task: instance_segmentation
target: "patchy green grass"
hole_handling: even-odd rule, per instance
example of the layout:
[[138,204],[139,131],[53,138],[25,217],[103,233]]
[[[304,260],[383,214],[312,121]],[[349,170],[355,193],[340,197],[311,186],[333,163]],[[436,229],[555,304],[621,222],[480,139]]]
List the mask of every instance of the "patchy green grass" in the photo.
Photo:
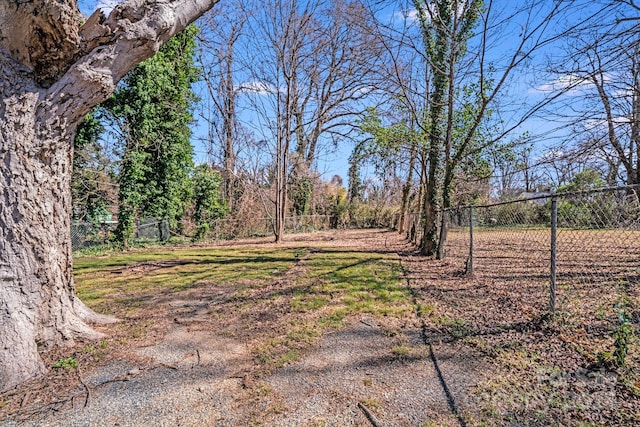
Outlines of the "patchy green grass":
[[309,270],[305,279],[311,284],[307,296],[307,300],[324,301],[330,302],[334,308],[330,316],[335,320],[339,320],[350,313],[368,313],[378,316],[401,316],[410,312],[414,309],[411,300],[411,293],[402,280],[402,272],[398,261],[389,255],[366,252],[340,251],[333,250],[315,254],[307,264]]
[[279,367],[296,360],[302,355],[301,351],[311,346],[326,332],[342,327],[346,318],[352,314],[365,313],[375,316],[401,317],[412,314],[415,309],[410,290],[405,286],[398,260],[392,255],[368,252],[332,250],[323,250],[312,254],[304,263],[304,273],[295,280],[293,295],[290,300],[291,311],[299,318],[286,326],[286,333],[280,332],[255,348],[254,354],[267,370]]
[[399,346],[393,347],[391,351],[394,356],[402,358],[405,357],[409,356],[412,350],[412,347],[406,346],[402,345],[404,346]]
[[77,258],[74,262],[74,276],[79,297],[89,305],[99,309],[112,303],[125,305],[130,309],[135,309],[140,304],[144,304],[144,299],[138,298],[155,294],[184,290],[212,283],[232,285],[241,281],[250,282],[254,287],[269,282],[296,263],[299,250],[275,249],[256,250],[244,248],[208,248],[168,250],[164,248],[156,251],[138,251],[95,257],[85,256]]
[[299,294],[292,300],[291,305],[294,309],[302,312],[306,312],[312,310],[316,310],[321,308],[328,304],[328,298],[321,296],[315,295]]
[[366,398],[361,399],[360,402],[362,404],[369,409],[379,409],[381,405],[380,404],[377,400],[370,398],[364,397]]
[[[411,293],[404,283],[399,262],[396,255],[362,251],[323,249],[312,251],[306,248],[243,247],[234,248],[190,248],[170,250],[163,248],[111,254],[107,256],[83,256],[75,259],[74,272],[79,296],[89,305],[99,311],[122,316],[143,316],[158,297],[209,286],[224,287],[232,297],[229,301],[215,306],[215,316],[219,320],[240,318],[251,323],[251,312],[268,313],[270,327],[252,340],[252,353],[266,371],[294,362],[326,332],[343,326],[346,318],[357,313],[393,317],[412,316],[415,310]],[[142,338],[153,325],[141,320],[122,324],[115,327],[127,329],[122,333],[131,338]],[[253,325],[247,324],[245,330],[250,330]],[[291,270],[296,265],[301,268]]]
[[68,357],[66,358],[62,358],[52,365],[52,368],[57,369],[63,368],[69,370],[74,369],[78,367],[78,362],[76,358],[72,357]]

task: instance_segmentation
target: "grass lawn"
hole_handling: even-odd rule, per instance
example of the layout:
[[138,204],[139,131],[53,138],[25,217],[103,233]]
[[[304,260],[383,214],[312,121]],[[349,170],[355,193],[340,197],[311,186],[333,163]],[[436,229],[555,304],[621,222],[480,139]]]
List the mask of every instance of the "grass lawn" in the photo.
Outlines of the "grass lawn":
[[216,320],[220,333],[234,334],[239,330],[249,331],[268,320],[266,330],[251,335],[251,350],[257,360],[267,371],[295,360],[324,333],[342,326],[346,317],[358,313],[399,318],[412,315],[414,308],[412,296],[403,278],[396,253],[383,253],[337,248],[285,247],[265,245],[216,248],[148,249],[102,256],[80,256],[74,260],[74,275],[78,295],[87,305],[99,312],[129,320],[131,336],[138,338],[146,334],[157,322],[149,321],[167,308],[159,301],[169,301],[201,293],[196,299],[206,300],[213,290],[227,296],[208,306],[209,314]]
[[137,251],[102,256],[83,256],[74,260],[74,275],[78,296],[89,306],[101,312],[113,308],[115,315],[122,315],[120,305],[125,307],[132,301],[144,296],[182,291],[201,286],[214,282],[234,286],[241,282],[259,286],[270,281],[294,265],[304,251],[297,249],[286,249],[206,248],[169,250],[165,249]]

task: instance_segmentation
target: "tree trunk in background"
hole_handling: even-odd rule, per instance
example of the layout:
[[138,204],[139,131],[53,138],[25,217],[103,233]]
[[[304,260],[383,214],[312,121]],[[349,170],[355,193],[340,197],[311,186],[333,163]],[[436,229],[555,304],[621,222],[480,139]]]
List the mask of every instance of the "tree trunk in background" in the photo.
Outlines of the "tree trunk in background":
[[415,141],[412,141],[407,178],[402,191],[402,197],[398,229],[398,234],[403,234],[406,230],[408,221],[409,199],[410,193],[413,186],[413,171],[417,155],[417,145]]
[[287,190],[287,184],[286,180],[287,172],[287,157],[286,153],[288,149],[288,144],[281,142],[278,143],[276,170],[276,193],[275,212],[276,216],[275,221],[275,243],[282,243],[284,239],[286,212]]
[[76,298],[72,272],[70,225],[71,199],[70,183],[75,129],[86,113],[112,93],[117,82],[133,67],[156,52],[161,44],[212,6],[215,0],[184,0],[180,2],[148,2],[133,0],[118,5],[107,19],[98,11],[81,26],[76,0],[47,1],[35,0],[27,3],[0,2],[0,15],[4,18],[0,33],[0,260],[0,392],[43,373],[46,369],[38,353],[59,345],[72,345],[76,340],[95,339],[103,336],[90,328],[86,322],[108,322],[114,319],[94,313]]
[[228,101],[228,117],[225,118],[225,139],[224,162],[224,192],[230,211],[235,210],[235,162],[236,164],[234,142],[235,138],[233,130],[235,122],[235,100],[231,98]]

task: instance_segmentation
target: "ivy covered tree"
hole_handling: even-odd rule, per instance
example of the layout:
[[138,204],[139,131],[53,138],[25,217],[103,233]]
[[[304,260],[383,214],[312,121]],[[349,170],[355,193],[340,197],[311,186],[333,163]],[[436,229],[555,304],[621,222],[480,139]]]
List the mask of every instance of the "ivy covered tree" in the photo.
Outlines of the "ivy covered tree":
[[362,180],[360,176],[361,164],[366,155],[366,141],[359,141],[355,146],[349,158],[348,183],[349,183],[348,192],[348,203],[353,204],[360,202],[362,197]]
[[[426,255],[434,255],[437,251],[440,258],[444,255],[441,252],[443,236],[438,239],[437,212],[438,207],[448,207],[450,203],[451,180],[455,169],[451,163],[457,156],[451,152],[454,142],[454,122],[456,82],[458,67],[466,52],[466,45],[477,23],[482,2],[477,0],[454,1],[444,0],[431,3],[421,0],[414,0],[423,37],[425,56],[429,62],[434,73],[429,107],[428,136],[429,149],[428,158],[428,170],[423,212],[424,218],[424,226],[421,252]],[[474,136],[475,131],[471,133],[470,141]],[[484,88],[480,88],[480,92],[483,96]]]
[[133,232],[135,219],[140,216],[146,216],[167,219],[174,228],[182,216],[191,194],[191,186],[189,178],[193,168],[190,124],[193,122],[192,107],[197,98],[192,90],[192,85],[198,78],[199,73],[194,63],[196,48],[195,39],[198,29],[192,25],[168,41],[155,56],[145,61],[125,76],[121,85],[107,105],[117,122],[124,139],[123,155],[119,172],[119,211],[116,237],[123,246],[127,247]]
[[289,187],[291,196],[292,208],[294,214],[300,216],[308,214],[309,210],[311,197],[313,190],[313,180],[307,176],[299,176],[299,169],[294,168],[290,180]]
[[212,169],[209,165],[204,164],[196,167],[193,177],[193,186],[194,218],[197,228],[195,240],[202,239],[209,230],[211,221],[223,217],[227,211],[227,207],[221,197],[222,177],[219,172]]
[[[505,94],[515,70],[525,67],[528,61],[537,50],[556,41],[567,32],[586,24],[580,23],[574,25],[562,21],[561,17],[574,11],[572,2],[557,2],[531,1],[525,6],[499,5],[479,0],[413,0],[423,41],[424,57],[433,73],[429,86],[428,120],[424,129],[428,137],[428,172],[426,178],[426,192],[423,202],[423,237],[420,251],[425,255],[433,255],[443,259],[447,232],[447,227],[437,223],[438,211],[452,205],[453,190],[460,172],[476,173],[489,167],[484,160],[479,169],[477,162],[493,151],[501,140],[544,106],[544,102],[535,105],[511,124],[497,123],[499,129],[491,134],[486,126],[498,105],[498,96]],[[494,30],[499,27],[506,28],[512,25],[515,33]],[[506,44],[503,38],[508,33],[511,40]],[[509,13],[510,19],[505,21],[503,13]]]

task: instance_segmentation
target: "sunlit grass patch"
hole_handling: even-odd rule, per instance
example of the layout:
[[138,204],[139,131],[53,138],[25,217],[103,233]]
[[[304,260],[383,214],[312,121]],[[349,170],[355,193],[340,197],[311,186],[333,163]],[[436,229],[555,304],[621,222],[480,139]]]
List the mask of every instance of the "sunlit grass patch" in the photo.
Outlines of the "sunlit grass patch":
[[313,345],[317,340],[321,333],[315,324],[308,322],[290,324],[286,334],[268,338],[254,347],[253,353],[257,360],[268,368],[277,368],[289,363],[297,361],[301,356],[301,351]]
[[313,295],[311,296],[303,295],[294,297],[291,303],[292,308],[298,311],[304,312],[312,310],[316,310],[323,307],[328,304],[328,299],[323,296]]
[[[265,372],[296,361],[326,333],[342,327],[349,316],[365,313],[374,316],[401,317],[414,314],[415,309],[411,292],[404,282],[399,262],[395,255],[364,251],[288,248],[242,248],[194,248],[170,250],[164,248],[91,257],[85,256],[76,259],[74,271],[78,292],[81,298],[92,307],[104,312],[134,317],[148,309],[159,300],[170,301],[173,293],[210,287],[222,293],[224,303],[211,306],[209,313],[222,323],[242,313],[239,318],[255,321],[254,313],[262,313],[259,323],[270,326],[251,338],[252,353]],[[121,332],[128,337],[138,339],[148,329],[148,325],[141,326],[137,324]],[[251,325],[247,324],[245,330],[251,330]]]
[[74,276],[79,297],[95,309],[115,300],[120,304],[131,307],[144,302],[140,297],[166,292],[181,291],[208,283],[231,284],[241,281],[249,281],[256,286],[269,282],[296,263],[299,250],[273,249],[258,250],[229,248],[168,250],[164,248],[157,251],[144,251],[114,254],[106,257],[92,257],[84,256],[74,260]]
[[296,277],[289,303],[292,315],[300,320],[287,324],[285,334],[280,331],[255,346],[254,355],[267,371],[295,361],[301,356],[303,350],[315,344],[316,340],[325,333],[343,327],[348,316],[360,313],[365,313],[377,316],[391,316],[400,317],[413,314],[414,309],[411,293],[404,283],[398,260],[394,256],[369,252],[326,250],[312,253],[304,262],[302,275]]
[[387,255],[367,252],[337,251],[326,251],[314,255],[307,265],[309,269],[306,278],[312,284],[309,291],[318,295],[325,295],[332,306],[345,310],[347,314],[359,312],[377,315],[389,315],[400,316],[413,310],[410,291],[403,282],[401,269],[397,260]]
[[329,329],[334,329],[343,326],[345,317],[347,316],[348,312],[345,308],[339,308],[334,310],[327,315],[318,318],[317,323],[319,327]]

